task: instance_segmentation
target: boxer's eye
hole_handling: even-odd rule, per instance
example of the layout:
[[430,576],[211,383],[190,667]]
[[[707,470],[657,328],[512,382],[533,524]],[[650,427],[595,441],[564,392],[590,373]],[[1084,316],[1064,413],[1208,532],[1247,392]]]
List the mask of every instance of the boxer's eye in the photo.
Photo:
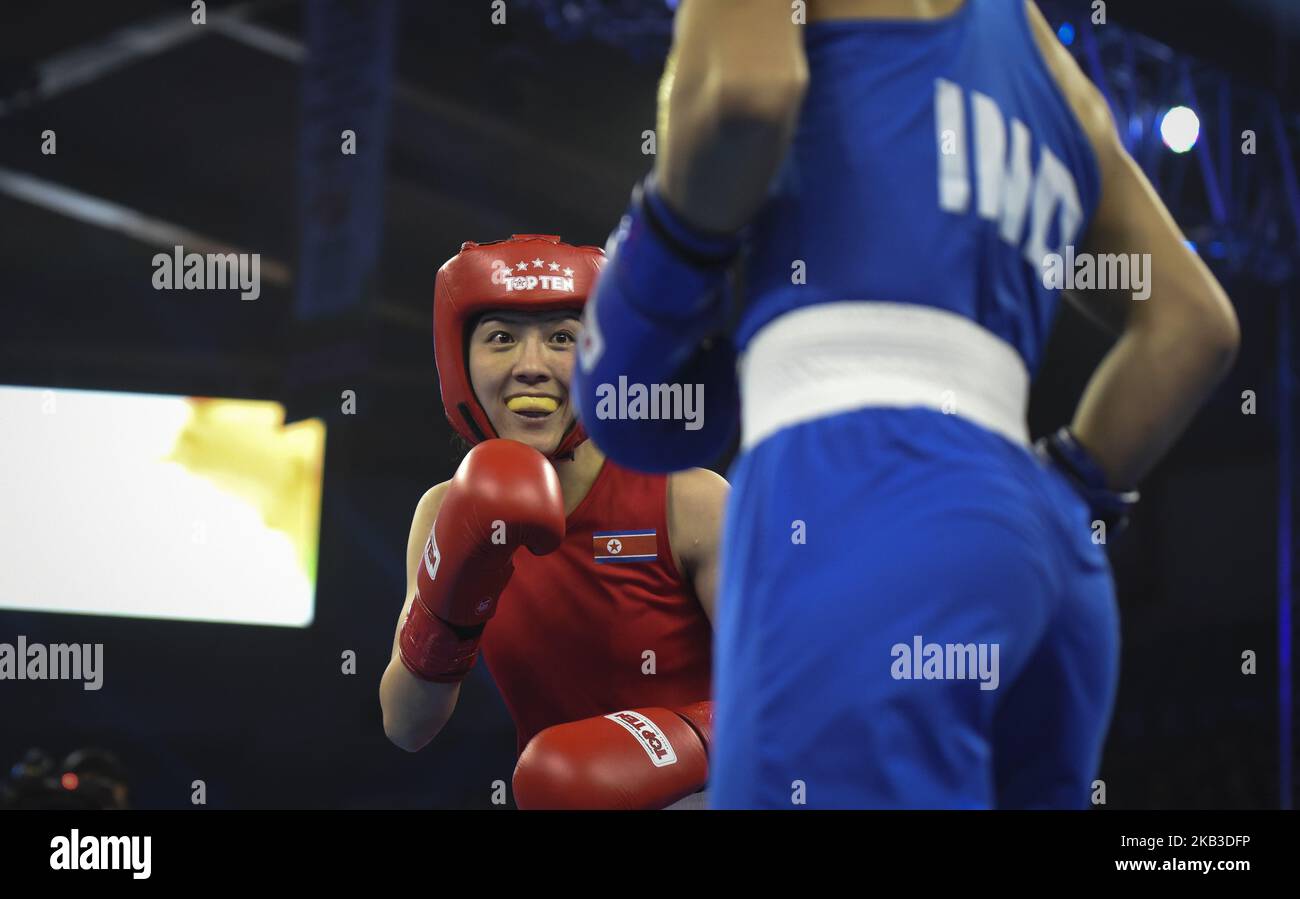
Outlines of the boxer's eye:
[[557,332],[552,335],[552,340],[557,341],[565,345],[571,345],[575,343],[576,337],[572,331],[565,329]]
[[514,338],[510,333],[502,330],[496,330],[487,335],[486,340],[487,344],[506,345],[513,342]]

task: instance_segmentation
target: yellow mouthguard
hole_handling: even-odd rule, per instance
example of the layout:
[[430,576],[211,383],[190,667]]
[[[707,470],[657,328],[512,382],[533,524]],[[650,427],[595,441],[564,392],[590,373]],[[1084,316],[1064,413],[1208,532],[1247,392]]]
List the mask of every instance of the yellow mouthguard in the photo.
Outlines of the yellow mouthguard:
[[516,397],[507,402],[507,407],[512,411],[523,412],[528,411],[553,412],[557,410],[558,404],[554,399],[543,397]]

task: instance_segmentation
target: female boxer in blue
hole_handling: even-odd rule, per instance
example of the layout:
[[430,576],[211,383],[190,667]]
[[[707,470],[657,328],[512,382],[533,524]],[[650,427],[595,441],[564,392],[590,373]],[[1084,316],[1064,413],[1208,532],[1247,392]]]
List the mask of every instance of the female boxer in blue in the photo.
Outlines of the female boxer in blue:
[[[730,476],[716,635],[711,800],[716,807],[1086,807],[1096,775],[1118,676],[1118,614],[1103,545],[1135,497],[1130,490],[1174,441],[1231,362],[1239,339],[1232,306],[1118,140],[1106,102],[1062,49],[1032,3],[1015,0],[836,0],[793,5],[784,1],[683,3],[660,96],[659,156],[610,243],[611,257],[588,307],[574,391],[588,432],[611,459],[661,471],[711,462],[740,422],[743,448]],[[1091,258],[1117,276],[1122,253],[1129,282],[1071,295],[1120,337],[1091,379],[1072,423],[1033,452],[1025,425],[1026,398],[1059,303],[1063,261]],[[631,383],[704,383],[704,427],[687,431],[680,422],[611,417],[598,401],[621,376]]]

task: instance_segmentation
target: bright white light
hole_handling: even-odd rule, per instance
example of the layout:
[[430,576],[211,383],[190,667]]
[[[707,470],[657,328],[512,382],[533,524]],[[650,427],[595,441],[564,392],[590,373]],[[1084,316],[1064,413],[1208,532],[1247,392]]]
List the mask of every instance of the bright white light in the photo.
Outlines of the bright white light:
[[1199,137],[1200,129],[1199,118],[1193,110],[1184,106],[1178,106],[1169,110],[1162,119],[1160,129],[1163,140],[1166,146],[1176,153],[1185,153],[1194,147]]
[[[304,627],[313,621],[315,585],[286,526],[273,527],[238,479],[267,482],[266,493],[301,481],[291,463],[259,449],[249,431],[211,424],[207,433],[195,432],[193,403],[182,397],[0,386],[0,608],[39,611]],[[195,462],[177,462],[179,442],[188,432]],[[314,520],[295,529],[309,534],[314,546],[317,530]],[[247,402],[247,407],[262,408],[273,404]]]

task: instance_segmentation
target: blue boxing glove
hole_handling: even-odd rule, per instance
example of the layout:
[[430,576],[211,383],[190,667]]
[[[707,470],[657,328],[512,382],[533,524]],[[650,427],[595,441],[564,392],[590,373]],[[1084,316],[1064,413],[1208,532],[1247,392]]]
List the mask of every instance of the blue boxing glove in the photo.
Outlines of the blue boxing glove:
[[606,246],[609,258],[586,305],[572,392],[583,427],[602,451],[619,464],[647,472],[669,472],[711,463],[724,451],[735,433],[740,416],[735,353],[725,335],[727,274],[741,247],[741,237],[703,235],[684,222],[657,194],[652,176],[634,190],[630,207]]
[[1036,442],[1035,449],[1041,460],[1061,472],[1087,504],[1093,519],[1103,521],[1109,535],[1117,535],[1126,527],[1131,511],[1141,497],[1136,490],[1128,491],[1115,490],[1108,487],[1105,474],[1087,450],[1082,446],[1069,428],[1063,426],[1055,433]]

